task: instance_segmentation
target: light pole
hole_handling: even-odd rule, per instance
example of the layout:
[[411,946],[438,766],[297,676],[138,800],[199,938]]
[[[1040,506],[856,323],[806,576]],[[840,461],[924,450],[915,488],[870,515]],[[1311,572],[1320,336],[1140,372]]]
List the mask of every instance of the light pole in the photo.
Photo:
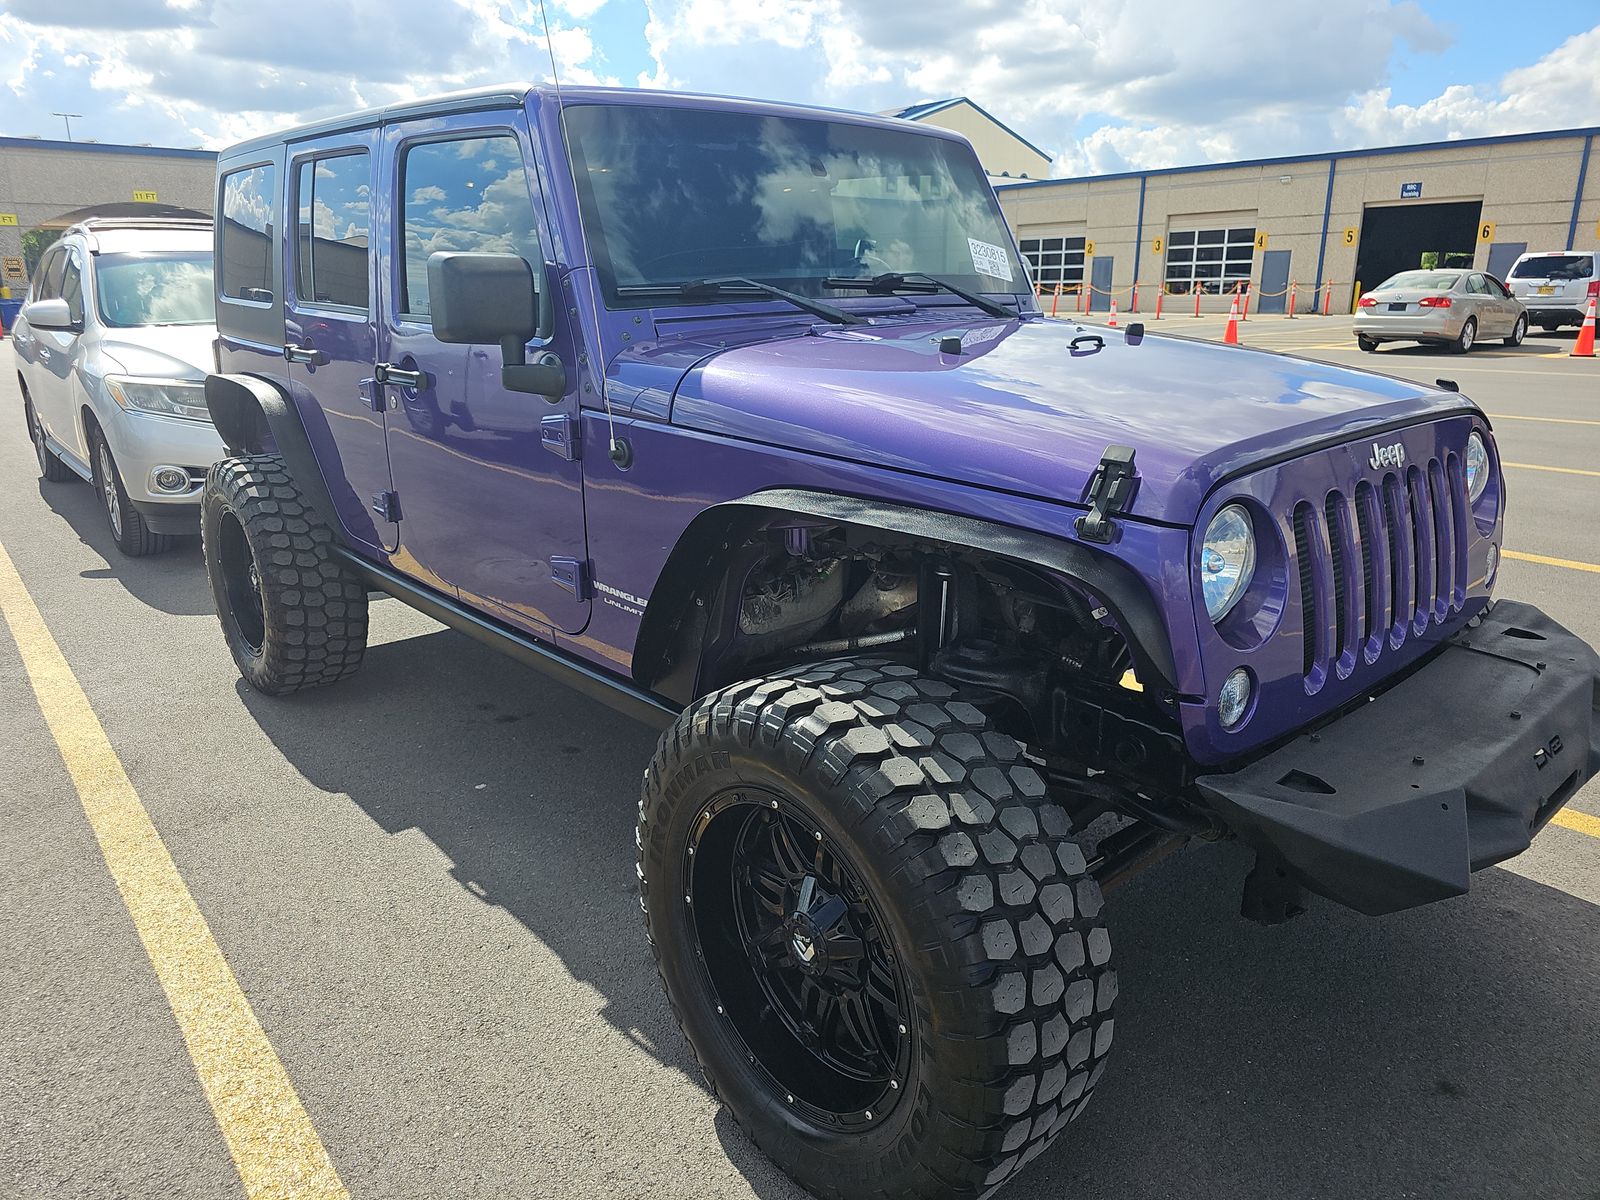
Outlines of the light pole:
[[57,116],[63,118],[66,128],[67,139],[69,142],[73,140],[72,138],[70,122],[71,118],[81,118],[84,114],[75,113],[53,112],[51,115]]

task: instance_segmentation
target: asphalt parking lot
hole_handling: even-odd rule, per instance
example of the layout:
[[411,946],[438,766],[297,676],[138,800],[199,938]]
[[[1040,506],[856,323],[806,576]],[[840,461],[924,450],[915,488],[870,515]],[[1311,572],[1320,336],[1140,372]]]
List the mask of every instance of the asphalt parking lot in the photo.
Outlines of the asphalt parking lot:
[[[390,600],[372,606],[372,647],[360,674],[333,690],[275,701],[244,689],[215,625],[197,542],[157,559],[121,558],[86,484],[40,482],[24,428],[9,343],[0,344],[0,578],[7,620],[0,623],[0,922],[5,968],[0,974],[0,1194],[22,1197],[241,1196],[237,1154],[285,1160],[277,1193],[368,1197],[647,1196],[798,1197],[703,1090],[657,985],[634,897],[633,828],[639,781],[654,735]],[[1011,1197],[1600,1197],[1600,1040],[1592,1017],[1600,980],[1600,788],[1591,783],[1525,857],[1478,875],[1470,897],[1375,920],[1317,901],[1299,921],[1264,930],[1236,918],[1246,854],[1227,846],[1186,850],[1114,894],[1108,908],[1121,974],[1116,1054],[1087,1113],[1003,1195]],[[1404,348],[1359,354],[1343,320],[1252,318],[1245,342],[1426,380],[1453,377],[1494,416],[1512,505],[1499,593],[1529,600],[1600,645],[1600,362],[1567,359],[1571,333],[1456,356]],[[115,782],[70,769],[57,741],[91,737],[89,717],[48,723],[24,667],[45,652],[37,627],[19,618],[26,594],[66,665],[47,686],[81,690],[110,747],[95,763],[130,781],[256,1021],[209,1028],[214,975],[176,983],[199,1003],[181,1026],[125,895],[151,885],[107,868],[129,849],[95,806]],[[201,1083],[204,1066],[249,1053],[278,1062],[315,1148],[277,1145],[243,1113],[243,1142],[225,1140]],[[1151,331],[1218,335],[1220,319],[1168,319]]]

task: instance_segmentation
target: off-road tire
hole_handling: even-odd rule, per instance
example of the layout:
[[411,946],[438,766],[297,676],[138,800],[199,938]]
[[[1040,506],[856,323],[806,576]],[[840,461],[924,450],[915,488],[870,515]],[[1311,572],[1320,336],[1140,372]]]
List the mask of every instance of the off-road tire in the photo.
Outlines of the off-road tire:
[[142,557],[167,551],[176,543],[176,537],[151,531],[142,515],[131,503],[111,449],[101,430],[93,429],[89,436],[93,482],[101,510],[107,521],[107,527],[119,551],[128,557]]
[[1357,337],[1358,346],[1361,351],[1371,353],[1377,351],[1379,344],[1377,340],[1364,335],[1358,334]]
[[[641,896],[650,941],[673,1011],[712,1089],[763,1151],[822,1200],[982,1196],[1040,1153],[1089,1102],[1112,1040],[1116,984],[1099,886],[1088,874],[1066,810],[1048,800],[1044,783],[1012,738],[991,730],[984,716],[945,685],[894,663],[842,660],[736,684],[693,703],[663,736],[645,776],[637,834]],[[915,1013],[911,1077],[875,1127],[843,1134],[804,1118],[758,1064],[719,1008],[684,894],[693,877],[685,856],[691,829],[712,798],[740,786],[777,790],[815,819],[819,839],[837,840],[882,907]]]
[[45,443],[42,428],[25,385],[21,387],[24,404],[24,414],[30,439],[34,446],[41,477],[48,482],[63,482],[77,478],[71,470]]
[[1475,318],[1468,317],[1457,337],[1448,344],[1451,353],[1467,354],[1476,343],[1477,325]]
[[1519,316],[1514,324],[1512,333],[1503,340],[1503,344],[1509,347],[1516,347],[1522,345],[1528,330],[1528,322],[1526,316]]
[[[368,626],[367,590],[352,570],[335,555],[335,534],[299,490],[280,456],[262,454],[220,460],[211,466],[202,496],[201,529],[208,578],[227,643],[242,676],[254,689],[274,696],[335,683],[356,671],[364,656]],[[258,627],[239,602],[239,558],[246,552],[255,569],[260,603]]]

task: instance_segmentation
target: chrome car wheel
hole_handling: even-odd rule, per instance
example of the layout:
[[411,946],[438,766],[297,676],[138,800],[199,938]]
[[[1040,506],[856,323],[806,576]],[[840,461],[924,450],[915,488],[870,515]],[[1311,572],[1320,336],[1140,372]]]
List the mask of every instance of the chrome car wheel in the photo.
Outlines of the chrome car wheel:
[[101,489],[110,526],[114,536],[120,539],[123,531],[123,523],[116,470],[107,442],[102,437],[98,443],[98,450],[97,454]]

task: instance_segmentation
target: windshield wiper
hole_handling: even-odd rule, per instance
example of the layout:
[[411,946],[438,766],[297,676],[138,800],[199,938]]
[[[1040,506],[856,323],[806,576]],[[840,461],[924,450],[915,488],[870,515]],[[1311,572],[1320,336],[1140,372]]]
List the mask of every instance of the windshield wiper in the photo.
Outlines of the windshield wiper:
[[942,289],[995,317],[1014,318],[1019,314],[1001,304],[943,278],[922,272],[887,272],[869,278],[849,277],[830,277],[823,280],[823,285],[837,289],[854,288],[864,290],[870,294],[889,295],[898,292],[917,294],[931,294]]
[[758,294],[784,300],[805,311],[836,324],[849,325],[865,323],[863,318],[820,300],[809,298],[763,282],[743,277],[728,276],[686,281],[680,284],[640,285],[621,286],[617,290],[619,295],[638,296],[661,295],[680,295],[686,297],[717,295]]

